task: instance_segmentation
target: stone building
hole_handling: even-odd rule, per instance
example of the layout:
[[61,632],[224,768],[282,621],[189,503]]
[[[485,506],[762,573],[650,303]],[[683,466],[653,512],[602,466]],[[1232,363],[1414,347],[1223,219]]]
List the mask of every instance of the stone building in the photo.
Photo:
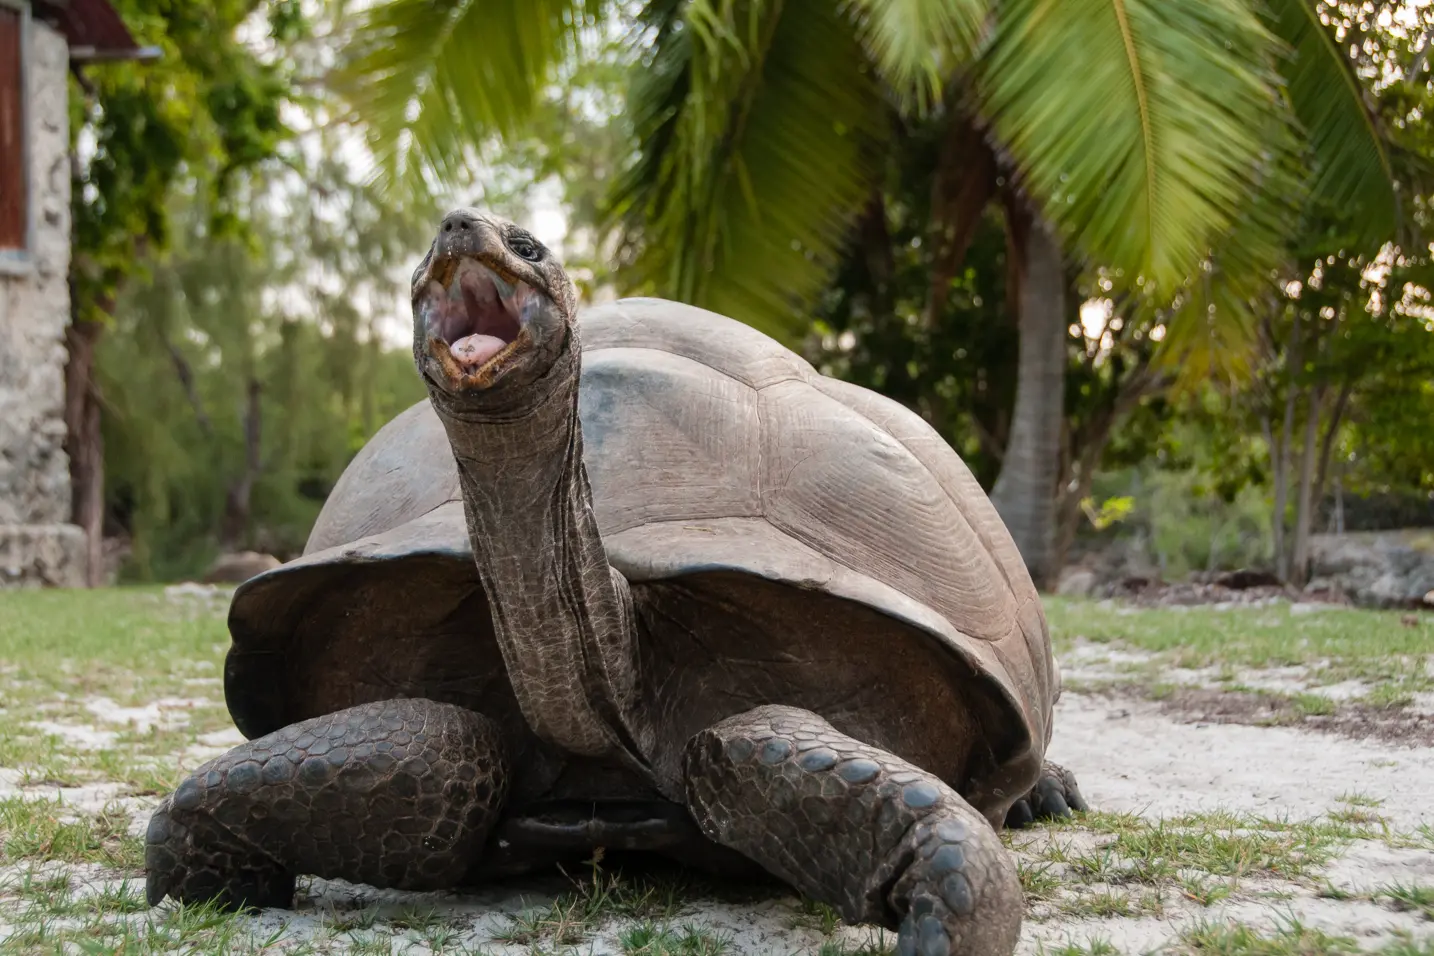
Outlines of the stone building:
[[68,136],[68,73],[86,63],[153,55],[139,49],[108,0],[0,0],[0,587],[31,584],[76,585],[85,583],[85,541],[81,529],[69,523],[71,497],[68,463],[64,448],[65,331],[71,316],[67,277],[70,262],[71,182]]

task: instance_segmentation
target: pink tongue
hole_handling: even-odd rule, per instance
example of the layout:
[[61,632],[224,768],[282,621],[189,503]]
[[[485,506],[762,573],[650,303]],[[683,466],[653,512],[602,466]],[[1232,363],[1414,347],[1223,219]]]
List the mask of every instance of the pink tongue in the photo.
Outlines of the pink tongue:
[[471,334],[450,344],[451,354],[459,364],[469,368],[476,368],[489,360],[505,347],[506,343],[501,338],[480,334]]

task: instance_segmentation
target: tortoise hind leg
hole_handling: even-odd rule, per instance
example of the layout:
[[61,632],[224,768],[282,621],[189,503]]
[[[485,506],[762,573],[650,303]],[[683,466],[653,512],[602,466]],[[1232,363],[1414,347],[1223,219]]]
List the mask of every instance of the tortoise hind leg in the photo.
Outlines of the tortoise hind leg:
[[1036,820],[1066,818],[1070,817],[1072,811],[1083,812],[1089,809],[1072,771],[1047,760],[1044,764],[1041,776],[1031,791],[1013,804],[1009,810],[1005,822],[1006,827],[1014,829],[1023,828]]
[[763,706],[720,722],[689,740],[683,762],[689,808],[709,838],[745,854],[806,895],[836,906],[847,921],[876,923],[899,930],[898,951],[902,956],[1007,956],[1016,949],[1024,904],[1015,866],[988,822],[940,779],[888,753],[845,736],[816,714],[792,707]]
[[455,885],[478,855],[502,808],[508,777],[497,729],[487,718],[463,708],[421,699],[399,699],[362,705],[300,722],[239,746],[194,771],[153,813],[146,837],[147,897],[152,906],[170,896],[181,902],[215,901],[226,907],[291,906],[295,875],[306,874],[405,889],[437,889]]

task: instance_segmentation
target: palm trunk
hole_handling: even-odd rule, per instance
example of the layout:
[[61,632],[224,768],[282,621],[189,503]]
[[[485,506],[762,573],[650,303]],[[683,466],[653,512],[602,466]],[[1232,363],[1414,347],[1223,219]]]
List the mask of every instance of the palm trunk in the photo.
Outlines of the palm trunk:
[[1038,588],[1047,586],[1056,572],[1052,565],[1055,526],[1055,502],[1060,466],[1066,342],[1065,286],[1061,249],[1044,224],[1030,219],[1022,223],[1012,216],[1012,251],[1022,259],[1015,299],[1020,337],[1015,404],[1009,440],[1000,473],[990,494],[994,505],[1008,528]]

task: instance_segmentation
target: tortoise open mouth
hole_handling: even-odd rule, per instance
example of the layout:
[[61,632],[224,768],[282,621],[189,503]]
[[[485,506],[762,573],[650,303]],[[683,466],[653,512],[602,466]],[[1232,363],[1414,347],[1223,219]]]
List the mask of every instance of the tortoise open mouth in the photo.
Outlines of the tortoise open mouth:
[[420,293],[418,305],[424,322],[429,352],[456,385],[482,385],[532,339],[528,331],[532,320],[547,302],[547,296],[521,280],[502,274],[476,258],[460,257],[434,263]]

